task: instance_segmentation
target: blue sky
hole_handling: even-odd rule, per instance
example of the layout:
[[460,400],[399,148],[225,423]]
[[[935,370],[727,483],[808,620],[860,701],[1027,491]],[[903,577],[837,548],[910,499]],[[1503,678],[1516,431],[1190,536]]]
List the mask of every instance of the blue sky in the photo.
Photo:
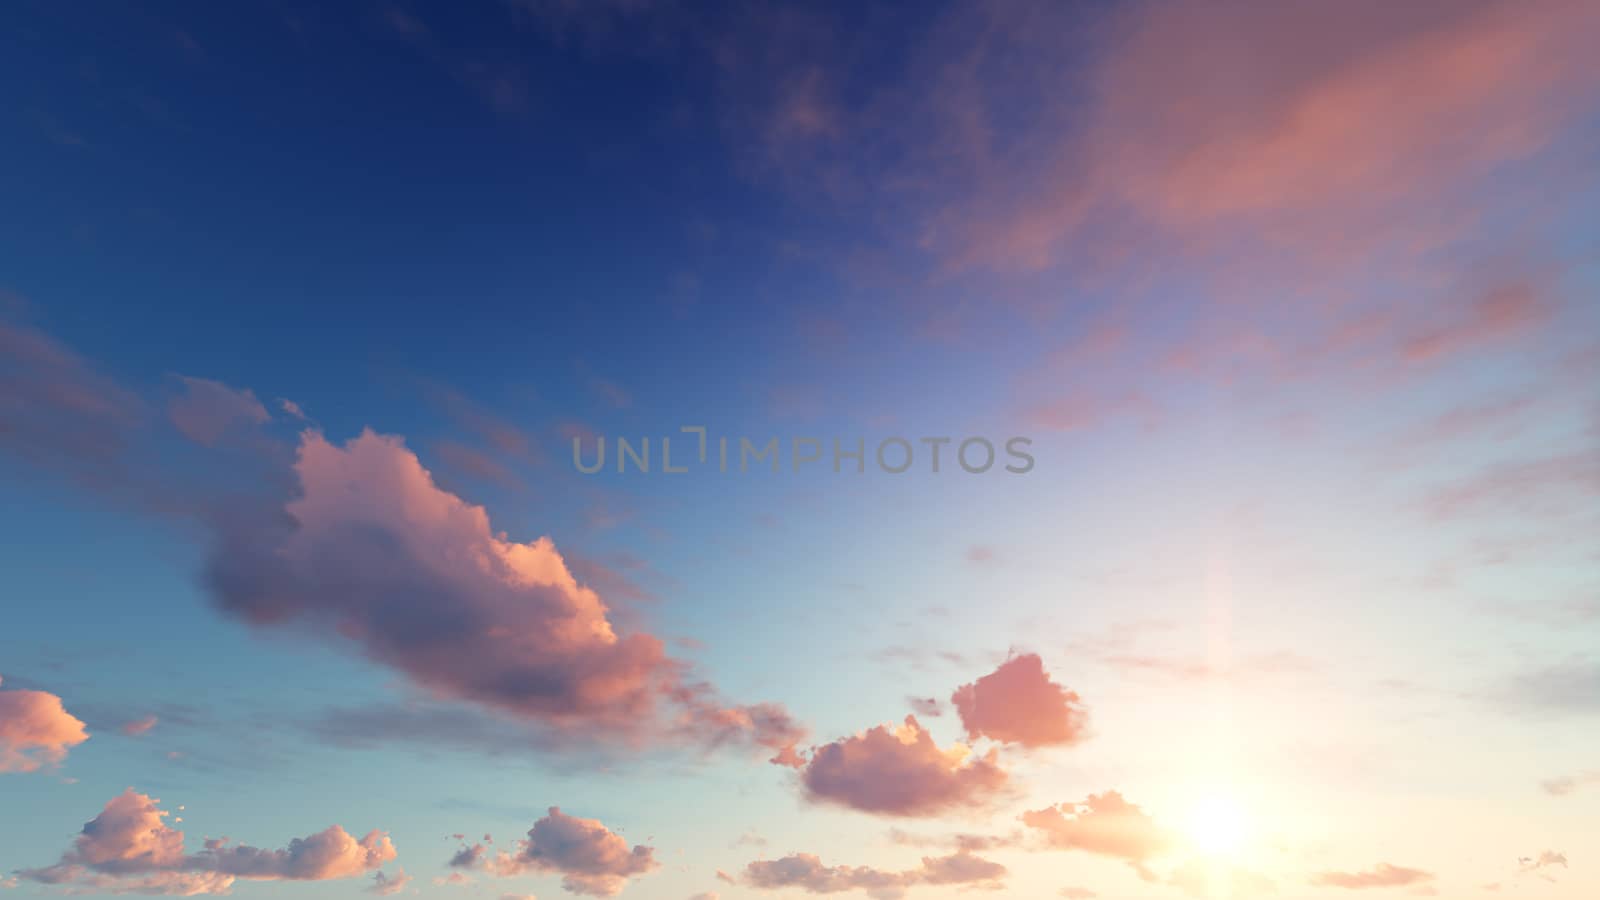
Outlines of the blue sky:
[[[1599,884],[1581,841],[1600,801],[1596,570],[1600,473],[1594,157],[1600,78],[1588,55],[1597,16],[1578,3],[818,5],[508,2],[13,7],[0,36],[0,421],[0,891],[342,896],[358,890],[426,896],[953,897],[975,887],[1025,897],[1338,896],[1358,891],[1580,898]],[[616,472],[617,438],[690,453],[688,427],[783,447],[780,472]],[[964,473],[950,454],[965,438],[1028,438],[1032,471]],[[573,465],[572,440],[609,442],[612,468],[587,476]],[[910,472],[879,471],[872,448],[893,437],[915,447]],[[833,441],[867,447],[866,473],[832,472]],[[822,462],[794,467],[794,438],[818,440]],[[951,437],[935,474],[924,438]]]

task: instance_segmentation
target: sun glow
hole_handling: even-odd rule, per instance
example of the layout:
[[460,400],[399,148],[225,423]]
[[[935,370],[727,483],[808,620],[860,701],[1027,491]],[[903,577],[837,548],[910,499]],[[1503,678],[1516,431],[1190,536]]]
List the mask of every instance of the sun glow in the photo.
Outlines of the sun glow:
[[1242,806],[1230,794],[1218,791],[1202,795],[1191,809],[1186,829],[1191,843],[1204,853],[1214,856],[1230,856],[1238,854],[1244,847],[1249,837],[1250,825],[1249,818]]

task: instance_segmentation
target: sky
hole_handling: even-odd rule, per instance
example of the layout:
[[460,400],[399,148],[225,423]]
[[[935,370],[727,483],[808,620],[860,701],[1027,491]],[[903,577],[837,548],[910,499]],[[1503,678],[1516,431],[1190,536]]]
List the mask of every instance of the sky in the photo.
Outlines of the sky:
[[1600,160],[1600,7],[1579,1],[691,3],[662,0],[262,3],[10,3],[0,18],[0,821],[0,897],[160,895],[328,900],[366,894],[462,900],[868,898],[1582,897],[1600,886]]

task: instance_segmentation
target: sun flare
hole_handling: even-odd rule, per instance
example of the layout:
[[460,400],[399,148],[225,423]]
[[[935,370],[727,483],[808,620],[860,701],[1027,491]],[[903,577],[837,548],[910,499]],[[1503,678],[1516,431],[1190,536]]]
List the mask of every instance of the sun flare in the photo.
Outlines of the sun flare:
[[1240,852],[1249,838],[1250,822],[1247,813],[1232,795],[1218,791],[1202,795],[1191,809],[1187,825],[1188,840],[1200,851],[1212,856],[1231,856]]

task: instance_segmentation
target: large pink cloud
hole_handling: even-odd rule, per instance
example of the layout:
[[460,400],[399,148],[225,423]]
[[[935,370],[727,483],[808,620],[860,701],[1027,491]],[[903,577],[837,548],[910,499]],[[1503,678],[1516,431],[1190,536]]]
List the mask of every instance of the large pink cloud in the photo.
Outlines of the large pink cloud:
[[60,698],[51,693],[33,690],[0,690],[0,772],[31,772],[58,765],[64,760],[70,748],[86,741],[89,736],[84,723],[66,711]]
[[167,812],[159,807],[159,801],[130,788],[107,803],[99,815],[89,822],[57,863],[46,868],[21,870],[20,876],[37,882],[102,893],[145,893],[183,895],[228,893],[235,879],[264,880],[324,880],[348,878],[371,872],[395,858],[395,849],[386,833],[374,830],[359,840],[336,825],[309,837],[293,839],[285,849],[267,850],[244,845],[229,845],[225,839],[207,840],[201,852],[187,853],[184,834],[166,824]]
[[930,816],[958,809],[986,806],[1004,792],[1009,780],[994,751],[975,757],[969,749],[958,744],[942,750],[913,716],[907,716],[902,727],[876,726],[860,734],[817,747],[801,771],[801,780],[809,798],[874,814],[894,816]]
[[[492,529],[486,511],[441,488],[401,438],[366,432],[340,446],[308,430],[292,451],[261,425],[269,418],[252,392],[193,377],[181,380],[185,391],[168,410],[175,427],[200,445],[174,449],[139,400],[61,344],[39,331],[0,321],[0,446],[103,489],[146,513],[198,521],[214,543],[205,578],[220,609],[260,627],[288,627],[361,652],[403,674],[438,700],[462,700],[543,731],[536,738],[605,738],[616,746],[638,746],[663,740],[713,746],[740,742],[784,758],[805,730],[777,704],[730,704],[647,631],[621,628],[599,592],[579,580],[549,537],[520,542]],[[509,453],[528,450],[512,433],[475,419],[473,424]]]
[[508,877],[529,873],[560,873],[564,889],[573,893],[603,897],[612,896],[620,892],[632,878],[649,873],[659,867],[653,848],[643,845],[629,846],[624,839],[610,830],[601,821],[569,815],[552,806],[547,815],[536,822],[512,852],[501,852],[491,859],[485,858],[481,846],[466,849],[451,860],[451,866],[477,867],[481,858],[483,867],[492,875]]
[[1088,716],[1077,694],[1058,685],[1049,678],[1038,655],[1026,654],[1010,658],[993,672],[957,689],[951,699],[970,738],[987,737],[994,740],[1031,747],[1072,744],[1084,738]]
[[661,640],[645,632],[626,633],[613,622],[607,603],[591,588],[579,582],[549,537],[521,543],[492,528],[486,511],[437,486],[429,472],[400,439],[367,431],[340,447],[311,431],[303,434],[294,468],[299,490],[275,525],[256,523],[224,540],[210,565],[210,583],[224,610],[260,626],[307,625],[401,672],[436,697],[463,700],[569,732],[634,738],[671,734],[711,743],[745,739],[776,751],[800,738],[804,731],[774,705],[738,706],[721,703],[710,686],[689,679],[686,665],[668,656]]
[[941,857],[923,857],[918,868],[897,871],[877,869],[869,866],[827,866],[813,853],[796,853],[774,860],[762,860],[747,864],[740,880],[748,886],[764,890],[798,889],[815,894],[828,894],[862,890],[877,900],[889,900],[903,896],[909,888],[919,885],[954,885],[969,889],[976,888],[1000,889],[1007,870],[1005,866],[964,851]]

